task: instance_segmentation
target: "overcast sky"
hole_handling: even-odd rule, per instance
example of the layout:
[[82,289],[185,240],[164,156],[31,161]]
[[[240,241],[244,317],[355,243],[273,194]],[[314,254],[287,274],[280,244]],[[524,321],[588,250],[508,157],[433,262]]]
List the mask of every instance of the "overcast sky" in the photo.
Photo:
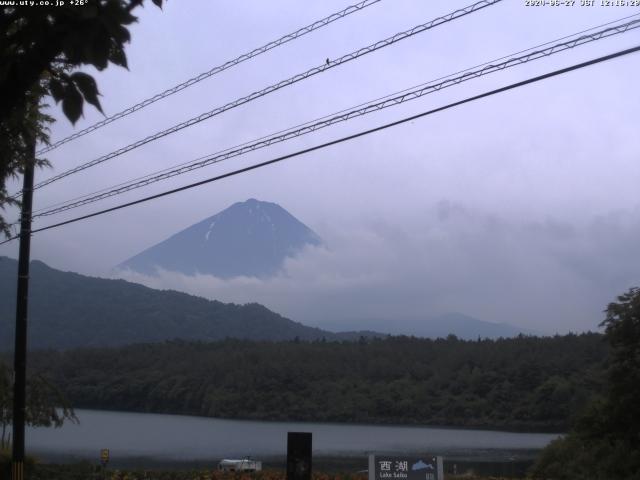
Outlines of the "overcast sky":
[[[327,248],[310,249],[286,264],[283,274],[270,280],[189,278],[169,274],[150,283],[161,288],[175,288],[226,301],[257,301],[295,320],[321,325],[328,318],[359,319],[366,328],[366,318],[419,317],[454,311],[549,333],[595,329],[609,300],[640,282],[639,130],[638,53],[460,107],[272,166],[145,204],[33,236],[32,257],[60,269],[107,277],[112,267],[144,249],[238,201],[254,198],[278,203],[324,238]],[[36,209],[165,168],[503,56],[639,12],[638,8],[591,6],[526,6],[525,0],[505,1],[328,71],[35,192]],[[209,0],[171,1],[161,11],[150,5],[136,11],[140,20],[132,29],[132,42],[128,49],[129,71],[115,67],[96,74],[105,111],[108,115],[349,5],[348,1],[213,2]],[[215,76],[146,109],[47,154],[55,168],[37,172],[37,182],[295,74],[472,3],[466,1],[383,0],[376,5]],[[154,193],[366,129],[526,78],[640,44],[640,29],[476,80],[267,149],[96,204],[36,222],[38,227]],[[83,119],[73,128],[56,107],[52,139],[58,140],[103,118],[89,106]],[[17,256],[16,242],[0,247],[0,255]]]

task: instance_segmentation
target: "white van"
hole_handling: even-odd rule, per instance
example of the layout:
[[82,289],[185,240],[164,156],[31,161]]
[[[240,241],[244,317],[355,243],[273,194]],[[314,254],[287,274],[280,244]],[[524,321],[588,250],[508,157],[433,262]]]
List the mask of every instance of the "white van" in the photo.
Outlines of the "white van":
[[247,458],[242,460],[228,459],[224,459],[219,462],[218,467],[218,471],[231,472],[239,471],[242,472],[253,472],[262,470],[262,462]]

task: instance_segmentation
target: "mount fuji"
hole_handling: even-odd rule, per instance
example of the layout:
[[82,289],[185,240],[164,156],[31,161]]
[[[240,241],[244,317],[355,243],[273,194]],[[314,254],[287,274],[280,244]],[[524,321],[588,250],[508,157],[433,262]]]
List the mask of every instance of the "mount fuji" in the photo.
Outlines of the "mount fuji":
[[216,214],[177,233],[163,241],[137,254],[116,267],[148,275],[156,275],[159,269],[190,275],[207,274],[222,278],[245,276],[264,278],[275,275],[282,267],[286,258],[295,255],[308,246],[318,246],[323,243],[317,234],[277,204],[250,199],[244,202],[239,202]]

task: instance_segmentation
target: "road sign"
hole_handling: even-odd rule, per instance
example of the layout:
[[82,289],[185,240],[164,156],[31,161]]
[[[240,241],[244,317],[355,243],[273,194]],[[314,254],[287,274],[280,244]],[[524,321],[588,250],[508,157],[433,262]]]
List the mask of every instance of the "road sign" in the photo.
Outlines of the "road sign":
[[431,455],[417,456],[399,456],[377,455],[369,455],[369,463],[368,476],[369,480],[443,480],[443,458]]
[[109,449],[101,449],[100,454],[100,459],[102,464],[105,465],[108,463],[109,459]]

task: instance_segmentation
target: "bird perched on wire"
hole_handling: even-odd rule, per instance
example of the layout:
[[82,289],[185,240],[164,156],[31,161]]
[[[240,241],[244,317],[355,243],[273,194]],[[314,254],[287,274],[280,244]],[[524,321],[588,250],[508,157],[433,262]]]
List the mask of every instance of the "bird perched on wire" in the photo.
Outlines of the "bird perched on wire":
[[330,61],[328,57],[326,60],[326,65],[330,65]]

